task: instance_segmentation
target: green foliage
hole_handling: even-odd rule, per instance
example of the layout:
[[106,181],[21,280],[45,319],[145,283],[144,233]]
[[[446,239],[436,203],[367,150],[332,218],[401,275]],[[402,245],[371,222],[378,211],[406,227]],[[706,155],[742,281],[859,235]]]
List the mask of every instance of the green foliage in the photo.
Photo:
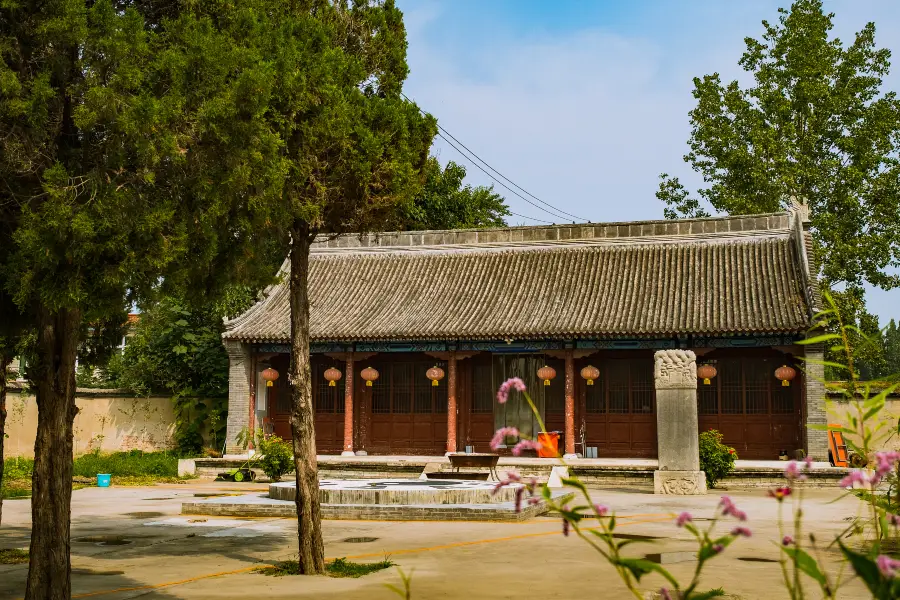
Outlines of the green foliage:
[[29,561],[29,553],[27,550],[17,549],[0,549],[0,564],[27,564]]
[[286,442],[276,435],[271,435],[260,440],[257,446],[257,450],[263,455],[259,462],[259,466],[270,480],[275,481],[280,481],[282,476],[294,470],[293,452],[291,444]]
[[699,448],[700,468],[706,475],[706,480],[709,487],[714,488],[718,481],[729,475],[734,469],[735,462],[738,458],[735,449],[727,446],[723,442],[723,435],[715,429],[699,433]]
[[15,457],[4,459],[3,481],[21,479],[27,479],[32,476],[33,470],[34,460],[29,458],[21,457]]
[[[347,578],[357,578],[392,567],[395,563],[386,558],[375,563],[356,563],[343,558],[337,558],[326,565],[326,572],[330,577]],[[266,575],[275,576],[300,575],[299,563],[295,560],[279,562],[273,565],[257,568],[256,572]]]
[[[823,13],[821,0],[795,0],[789,10],[779,9],[778,23],[763,22],[764,32],[761,39],[748,38],[739,65],[755,79],[752,86],[743,89],[736,81],[725,84],[717,73],[694,79],[696,106],[690,113],[691,128],[690,151],[684,158],[709,186],[699,190],[699,196],[718,211],[734,214],[768,213],[789,207],[792,197],[809,205],[815,243],[821,249],[823,277],[829,286],[842,282],[854,287],[866,282],[889,289],[900,284],[900,276],[889,274],[887,267],[900,265],[900,163],[897,152],[900,141],[900,105],[894,92],[881,93],[882,80],[889,72],[890,51],[875,47],[875,25],[867,23],[848,46],[830,35],[834,15]],[[708,215],[676,178],[663,175],[657,196],[666,203],[666,217]]]
[[114,476],[131,477],[151,476],[158,477],[178,477],[178,455],[170,452],[158,452],[146,453],[138,451],[102,453],[91,453],[83,455],[75,459],[73,472],[74,476],[87,477],[94,477],[99,473],[110,474]]
[[894,577],[887,577],[881,573],[876,562],[871,556],[853,551],[845,546],[842,542],[838,541],[842,553],[850,563],[855,573],[865,584],[875,600],[894,600],[900,597],[900,578]]
[[431,157],[425,167],[426,179],[423,189],[398,210],[399,223],[397,228],[403,230],[414,230],[501,227],[506,226],[505,217],[511,214],[502,196],[494,192],[492,187],[462,185],[467,171],[465,167],[451,161],[442,169],[436,158]]

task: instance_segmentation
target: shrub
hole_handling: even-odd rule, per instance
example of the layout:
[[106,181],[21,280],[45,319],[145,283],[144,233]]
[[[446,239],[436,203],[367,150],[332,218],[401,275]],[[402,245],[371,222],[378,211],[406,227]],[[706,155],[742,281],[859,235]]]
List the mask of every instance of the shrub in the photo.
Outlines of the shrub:
[[100,473],[104,473],[122,477],[157,476],[162,477],[177,477],[178,471],[178,455],[168,452],[141,452],[136,450],[128,452],[102,453],[91,453],[78,457],[74,462],[73,475],[83,477],[93,477]]
[[734,449],[725,445],[722,441],[723,435],[714,429],[700,433],[699,438],[699,449],[700,469],[705,472],[707,484],[710,488],[715,487],[718,481],[731,473],[734,469],[735,462],[738,457]]
[[294,467],[293,458],[293,452],[290,445],[275,434],[261,440],[258,444],[258,450],[263,455],[259,464],[262,469],[268,478],[273,481],[279,481],[283,475],[292,471]]

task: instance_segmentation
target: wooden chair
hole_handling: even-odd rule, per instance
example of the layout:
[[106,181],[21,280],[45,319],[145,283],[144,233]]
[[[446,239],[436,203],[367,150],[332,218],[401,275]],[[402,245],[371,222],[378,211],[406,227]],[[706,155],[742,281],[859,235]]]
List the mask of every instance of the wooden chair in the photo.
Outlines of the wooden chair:
[[829,448],[829,461],[833,466],[840,467],[850,467],[850,459],[848,449],[843,436],[843,432],[839,430],[842,425],[830,424],[828,432]]

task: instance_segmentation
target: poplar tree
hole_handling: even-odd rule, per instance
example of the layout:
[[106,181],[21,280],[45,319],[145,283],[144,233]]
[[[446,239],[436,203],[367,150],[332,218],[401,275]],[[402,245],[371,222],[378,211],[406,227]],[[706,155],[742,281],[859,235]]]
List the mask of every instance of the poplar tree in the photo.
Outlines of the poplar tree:
[[819,251],[823,278],[829,286],[841,284],[858,289],[865,282],[887,289],[900,285],[900,277],[889,270],[900,265],[900,103],[895,92],[881,89],[890,68],[890,51],[875,45],[875,24],[867,23],[847,45],[831,34],[834,14],[824,12],[821,0],[796,0],[789,9],[780,9],[777,22],[763,21],[762,39],[745,38],[746,49],[738,62],[753,80],[746,88],[735,81],[723,82],[718,72],[694,79],[695,108],[690,112],[691,133],[685,161],[703,178],[704,186],[694,196],[676,179],[664,173],[656,196],[666,204],[666,218],[709,216],[705,203],[720,212],[731,214],[765,213],[788,209],[794,199],[809,205],[813,236]]

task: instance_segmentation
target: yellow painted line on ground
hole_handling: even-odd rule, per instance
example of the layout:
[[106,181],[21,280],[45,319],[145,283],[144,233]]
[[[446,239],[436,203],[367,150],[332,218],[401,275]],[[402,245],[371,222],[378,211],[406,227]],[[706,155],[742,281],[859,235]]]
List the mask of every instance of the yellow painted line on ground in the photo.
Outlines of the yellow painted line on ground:
[[[381,552],[367,553],[343,557],[351,560],[356,559],[401,555],[429,552],[440,550],[495,543],[560,534],[558,528],[551,531],[534,532],[502,537],[451,543],[428,547],[395,550],[391,552]],[[104,590],[73,595],[73,599],[93,597],[118,593],[157,589],[187,584],[207,579],[251,572],[257,569],[273,565],[262,563],[255,565],[233,570],[206,574],[180,580],[153,584]],[[629,515],[616,518],[621,526],[668,521],[673,517],[667,513],[651,513],[646,515]],[[637,517],[657,515],[653,518],[631,520]],[[326,561],[333,561],[337,557],[328,557]],[[630,519],[623,523],[620,519]]]

